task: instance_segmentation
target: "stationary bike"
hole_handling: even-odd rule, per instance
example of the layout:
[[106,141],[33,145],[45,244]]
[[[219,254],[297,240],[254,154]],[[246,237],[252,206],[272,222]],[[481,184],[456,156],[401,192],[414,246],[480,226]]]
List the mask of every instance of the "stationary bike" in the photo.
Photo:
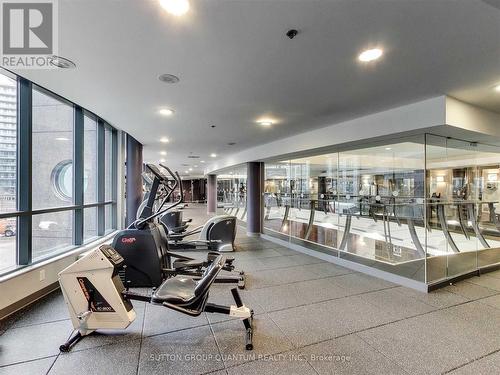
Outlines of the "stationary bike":
[[224,314],[242,319],[245,329],[245,347],[248,351],[253,349],[253,330],[252,326],[253,316],[253,311],[243,304],[236,288],[231,290],[235,305],[225,306],[208,303],[209,290],[219,273],[224,267],[225,261],[223,256],[219,255],[210,265],[199,280],[183,276],[178,276],[165,280],[151,295],[144,295],[132,292],[124,286],[119,276],[119,272],[124,264],[124,260],[117,251],[110,246],[104,245],[97,249],[93,250],[59,273],[59,282],[70,316],[73,326],[78,332],[60,347],[60,351],[67,352],[79,341],[84,337],[99,329],[125,329],[135,320],[136,316],[131,300],[143,301],[162,306],[190,316],[198,316],[203,312]]

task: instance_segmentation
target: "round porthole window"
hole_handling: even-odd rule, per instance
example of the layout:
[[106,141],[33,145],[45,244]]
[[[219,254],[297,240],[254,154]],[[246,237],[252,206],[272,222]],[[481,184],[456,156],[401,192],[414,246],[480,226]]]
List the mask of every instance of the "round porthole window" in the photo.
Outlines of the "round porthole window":
[[[53,169],[51,175],[51,182],[53,190],[58,198],[64,201],[72,202],[73,193],[73,164],[72,160],[65,160],[58,163]],[[84,170],[84,181],[83,188],[84,192],[87,188],[88,182],[88,172]]]
[[64,160],[57,164],[52,171],[51,178],[52,187],[55,193],[61,200],[66,201],[72,201],[72,185],[73,175],[72,160]]

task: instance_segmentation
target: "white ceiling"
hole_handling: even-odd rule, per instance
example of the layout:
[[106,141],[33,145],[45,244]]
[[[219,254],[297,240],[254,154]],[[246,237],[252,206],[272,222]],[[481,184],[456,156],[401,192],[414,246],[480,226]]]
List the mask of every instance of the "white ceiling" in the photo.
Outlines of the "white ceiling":
[[[347,119],[438,95],[448,94],[464,101],[500,112],[500,95],[491,88],[500,81],[500,10],[477,0],[190,0],[191,10],[185,17],[177,18],[163,11],[156,0],[59,0],[60,47],[59,54],[74,61],[78,68],[64,71],[23,71],[19,73],[95,112],[114,125],[130,133],[145,145],[145,161],[159,161],[161,149],[167,151],[167,164],[182,172],[188,168],[181,164],[198,165],[191,174],[201,174],[203,165],[186,157],[192,152],[208,162],[213,151],[223,158],[237,151]],[[371,64],[359,64],[356,59],[360,51],[377,46],[385,50],[382,60]],[[264,115],[276,118],[280,122],[270,128],[263,128],[253,122]],[[180,76],[180,82],[173,85],[162,84],[157,78],[162,72]],[[174,116],[167,118],[158,115],[157,110],[163,106],[175,109]],[[284,34],[291,27],[301,31],[295,39],[289,40]],[[171,141],[167,146],[159,142],[160,136],[167,136]]]

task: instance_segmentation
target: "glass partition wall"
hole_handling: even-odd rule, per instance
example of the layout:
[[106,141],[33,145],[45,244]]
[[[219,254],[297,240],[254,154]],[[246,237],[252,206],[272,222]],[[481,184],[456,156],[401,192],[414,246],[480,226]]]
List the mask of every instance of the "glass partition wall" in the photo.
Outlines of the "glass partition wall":
[[433,283],[499,262],[500,224],[495,210],[500,200],[497,183],[499,175],[500,148],[428,135],[400,139],[397,143],[375,144],[366,147],[296,159],[271,162],[265,164],[264,221],[264,233],[341,258],[422,282]]
[[224,171],[217,175],[217,189],[218,211],[225,214],[236,216],[238,220],[246,222],[247,216],[247,207],[246,203],[247,199],[247,170],[246,165],[240,165]]

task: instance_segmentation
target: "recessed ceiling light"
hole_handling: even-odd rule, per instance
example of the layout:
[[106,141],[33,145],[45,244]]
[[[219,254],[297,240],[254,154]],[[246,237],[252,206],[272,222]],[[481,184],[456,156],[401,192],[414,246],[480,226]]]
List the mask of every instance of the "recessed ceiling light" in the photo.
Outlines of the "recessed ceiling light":
[[190,7],[188,0],[160,0],[160,4],[167,12],[176,16],[180,16],[183,15],[188,12],[188,11]]
[[383,54],[383,53],[382,49],[376,48],[372,49],[371,49],[363,51],[358,57],[359,60],[363,62],[370,62],[379,59]]
[[500,84],[499,84],[495,86],[494,89],[496,92],[500,92]]
[[217,154],[216,153],[212,153],[211,155],[210,153],[210,157],[215,158],[217,157]]
[[263,126],[270,126],[274,124],[276,122],[273,119],[265,118],[255,121],[260,125]]
[[76,64],[72,61],[68,59],[58,56],[54,55],[50,57],[49,58],[49,62],[52,66],[64,69],[69,69],[76,68]]
[[71,139],[64,137],[58,137],[56,138],[55,139],[55,140],[60,141],[68,141]]
[[162,82],[170,84],[178,83],[180,80],[177,76],[170,74],[163,74],[159,76],[158,79]]
[[391,147],[387,147],[384,149],[388,151],[392,149]]
[[185,174],[189,174],[189,171],[187,170],[186,169]]
[[194,168],[189,168],[189,171],[192,171],[193,169]]
[[170,140],[166,137],[162,137],[161,139],[160,137],[160,142],[164,143],[168,143],[169,141]]
[[160,154],[165,156],[166,154],[167,156],[167,152],[165,151],[161,151]]
[[160,159],[161,164],[162,163],[165,163],[166,161],[166,160],[162,158],[163,159]]
[[164,116],[170,116],[174,114],[174,111],[171,109],[167,108],[163,108],[159,110],[159,113]]
[[198,166],[199,165],[194,165],[194,168],[197,168]]
[[200,163],[205,163],[205,161],[203,160],[201,160]]

